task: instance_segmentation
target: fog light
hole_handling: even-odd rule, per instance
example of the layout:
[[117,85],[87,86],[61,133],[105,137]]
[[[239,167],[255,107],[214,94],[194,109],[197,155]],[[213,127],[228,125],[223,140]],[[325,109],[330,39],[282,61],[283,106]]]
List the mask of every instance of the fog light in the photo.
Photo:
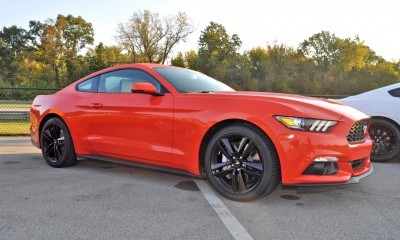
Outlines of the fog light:
[[312,162],[338,162],[339,158],[330,156],[326,156],[322,157],[319,157],[313,160],[315,161]]

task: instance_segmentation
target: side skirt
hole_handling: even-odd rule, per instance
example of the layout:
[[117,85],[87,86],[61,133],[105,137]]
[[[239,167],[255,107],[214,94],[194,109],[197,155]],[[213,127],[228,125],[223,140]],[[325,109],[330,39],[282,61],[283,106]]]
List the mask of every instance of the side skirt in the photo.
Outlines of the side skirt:
[[126,166],[130,166],[148,169],[158,171],[173,173],[174,174],[187,176],[193,178],[202,179],[203,177],[196,175],[184,170],[167,167],[137,162],[132,161],[128,160],[123,160],[115,158],[108,157],[97,155],[77,155],[79,161],[83,158],[89,159],[93,159],[105,162],[109,162],[117,164]]

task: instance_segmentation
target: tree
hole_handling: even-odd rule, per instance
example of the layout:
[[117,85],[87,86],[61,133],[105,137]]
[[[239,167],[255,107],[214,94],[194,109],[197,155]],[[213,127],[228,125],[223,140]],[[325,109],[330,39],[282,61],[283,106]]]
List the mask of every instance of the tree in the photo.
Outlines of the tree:
[[199,59],[197,54],[195,50],[191,50],[185,53],[185,61],[187,65],[187,67],[193,70],[199,70],[199,62],[198,64]]
[[261,47],[256,47],[245,53],[244,55],[247,55],[248,59],[249,59],[251,72],[253,77],[260,80],[264,78],[266,73],[266,64],[268,55],[268,51],[265,49]]
[[87,60],[89,67],[91,71],[97,71],[101,69],[125,62],[127,62],[127,57],[124,53],[123,55],[121,48],[117,46],[104,46],[104,44],[100,42],[93,50],[89,50],[86,55]]
[[25,51],[32,50],[33,48],[31,44],[32,39],[26,30],[14,25],[10,27],[3,27],[3,29],[0,33],[0,75],[2,75],[4,79],[12,85],[13,85],[18,81],[15,79],[15,75],[17,72],[17,60],[21,54]]
[[188,68],[194,70],[199,70],[198,67],[199,63],[198,62],[198,56],[195,50],[192,50],[188,51],[183,54],[182,52],[178,52],[177,56],[171,59],[171,65],[176,66],[178,66]]
[[182,51],[181,53],[180,51],[176,57],[171,59],[171,65],[181,67],[186,67],[187,63],[186,65],[185,60],[183,53],[182,55]]
[[136,11],[126,24],[120,23],[118,26],[118,34],[117,38],[122,48],[126,49],[132,57],[132,62],[137,62],[141,61],[155,63],[160,63],[164,64],[172,50],[178,43],[185,42],[187,37],[195,30],[190,20],[185,13],[179,11],[177,15],[172,15],[161,18],[158,13],[155,13],[148,10],[143,11]]
[[276,43],[268,44],[266,48],[258,47],[251,50],[245,53],[250,65],[251,75],[254,79],[258,81],[258,85],[261,90],[267,91],[286,92],[290,93],[294,92],[293,87],[297,87],[297,84],[293,84],[296,80],[297,76],[299,63],[303,61],[302,57],[298,53],[297,51],[283,44]]
[[218,62],[225,62],[229,60],[229,58],[235,55],[240,47],[242,43],[238,35],[236,34],[229,36],[224,26],[215,22],[211,22],[201,33],[199,41],[199,47],[198,54],[201,58],[211,60]]
[[317,66],[321,68],[326,70],[330,67],[338,63],[339,61],[340,48],[339,47],[339,38],[327,31],[323,31],[313,35],[307,40],[303,41],[300,45],[300,49],[304,55],[314,60]]
[[68,75],[68,80],[70,84],[74,78],[74,71],[76,63],[78,52],[87,46],[93,44],[94,40],[94,31],[91,23],[86,22],[81,16],[75,17],[71,15],[64,16],[62,15],[58,15],[56,23],[56,26],[60,33],[61,41],[63,47],[65,52],[65,58]]
[[[93,36],[94,32],[91,23],[86,22],[81,16],[75,17],[71,15],[64,16],[62,15],[58,15],[56,20],[48,19],[44,24],[37,21],[30,21],[30,32],[36,35],[38,47],[38,58],[43,62],[52,65],[55,74],[55,78],[57,85],[61,85],[62,82],[67,83],[71,83],[75,79],[74,72],[79,51],[87,46],[92,44],[94,40]],[[66,80],[62,78],[61,70],[65,64],[66,71]]]
[[226,30],[224,26],[220,24],[214,22],[210,22],[210,24],[202,31],[199,39],[198,60],[199,65],[198,66],[201,71],[211,76],[224,81],[226,75],[228,71],[233,71],[237,67],[235,63],[241,55],[236,51],[238,51],[242,43],[238,35],[234,34],[232,36],[228,35]]
[[348,38],[344,39],[339,39],[339,44],[340,52],[339,59],[338,68],[343,71],[349,71],[353,69],[357,69],[358,70],[363,69],[366,65],[370,64],[374,64],[378,62],[379,58],[374,51],[373,51],[361,41],[359,37],[357,36],[353,39]]
[[62,60],[63,54],[62,45],[60,39],[54,20],[49,19],[44,23],[37,21],[30,21],[30,30],[36,37],[35,41],[37,45],[36,53],[36,57],[39,62],[49,65],[53,74],[52,78],[54,78],[48,82],[58,85],[56,86],[61,86],[61,77],[60,68],[62,68]]

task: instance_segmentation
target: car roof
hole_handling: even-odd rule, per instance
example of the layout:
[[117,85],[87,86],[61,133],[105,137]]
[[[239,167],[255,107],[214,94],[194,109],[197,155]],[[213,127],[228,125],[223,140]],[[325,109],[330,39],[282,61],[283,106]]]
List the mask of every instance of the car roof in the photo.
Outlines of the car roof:
[[167,65],[152,63],[131,63],[127,64],[122,64],[106,68],[92,73],[76,81],[76,83],[80,82],[85,80],[96,76],[101,74],[117,70],[129,68],[149,69],[151,69],[157,67],[171,68],[175,68],[175,66]]
[[394,84],[386,86],[372,90],[362,93],[361,93],[357,95],[351,96],[344,99],[350,99],[362,97],[368,97],[372,95],[375,96],[389,96],[388,90],[389,91],[395,89],[396,89],[400,88],[400,83],[395,83],[397,84]]
[[[386,92],[390,90],[400,88],[400,83],[395,83],[397,84],[394,84],[386,86],[376,89],[366,92],[364,93],[375,92]],[[363,92],[362,94],[364,94]]]

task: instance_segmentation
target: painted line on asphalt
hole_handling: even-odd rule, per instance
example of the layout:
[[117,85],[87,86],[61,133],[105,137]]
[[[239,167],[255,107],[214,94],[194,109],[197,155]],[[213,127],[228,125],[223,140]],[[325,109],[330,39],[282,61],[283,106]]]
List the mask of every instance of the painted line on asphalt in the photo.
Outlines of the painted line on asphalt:
[[36,148],[32,146],[0,146],[0,155],[3,154],[26,154],[37,153],[41,153],[41,150]]
[[196,184],[206,199],[212,207],[233,237],[234,239],[239,240],[251,240],[253,239],[247,231],[223,203],[219,197],[215,194],[204,180],[200,180],[192,179]]

